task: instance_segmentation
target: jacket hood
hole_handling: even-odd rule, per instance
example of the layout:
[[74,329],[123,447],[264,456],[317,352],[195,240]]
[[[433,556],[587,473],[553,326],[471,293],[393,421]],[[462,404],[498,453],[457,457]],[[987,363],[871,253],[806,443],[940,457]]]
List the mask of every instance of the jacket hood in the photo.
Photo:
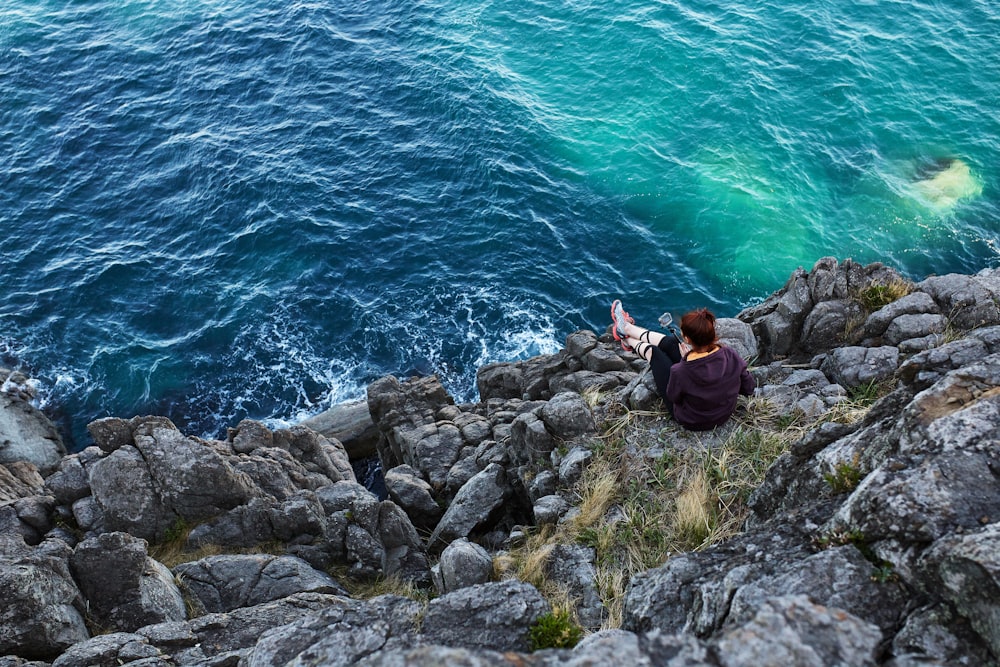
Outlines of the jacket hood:
[[720,345],[719,350],[707,356],[688,362],[690,371],[690,378],[696,385],[712,385],[731,378],[741,372],[741,368],[735,361],[729,352],[729,348]]

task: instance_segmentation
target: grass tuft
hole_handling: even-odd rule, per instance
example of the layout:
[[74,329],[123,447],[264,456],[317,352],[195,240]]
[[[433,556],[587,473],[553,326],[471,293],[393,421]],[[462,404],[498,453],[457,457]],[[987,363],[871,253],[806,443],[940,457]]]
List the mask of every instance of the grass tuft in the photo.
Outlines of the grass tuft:
[[897,278],[884,283],[874,282],[858,289],[853,296],[867,313],[871,313],[911,293],[914,288],[912,283],[901,278]]
[[582,628],[573,621],[570,610],[565,607],[554,607],[551,613],[541,616],[529,630],[529,637],[532,650],[555,649],[566,649],[573,648],[580,640],[583,634]]

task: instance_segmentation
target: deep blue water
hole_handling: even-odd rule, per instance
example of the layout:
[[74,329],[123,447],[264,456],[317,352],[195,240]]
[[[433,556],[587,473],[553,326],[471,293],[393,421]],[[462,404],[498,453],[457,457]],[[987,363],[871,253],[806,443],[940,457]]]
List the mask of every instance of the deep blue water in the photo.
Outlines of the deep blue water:
[[826,255],[884,262],[917,279],[929,273],[970,272],[996,264],[1000,224],[996,165],[1000,163],[1000,8],[988,2],[736,1],[493,2],[478,0],[328,2],[77,0],[3,3],[0,7],[0,260],[0,342],[5,362],[38,377],[43,406],[57,416],[73,446],[87,445],[86,423],[97,417],[164,413],[187,431],[213,436],[246,417],[288,423],[364,393],[365,384],[382,375],[437,372],[458,399],[475,399],[474,370],[484,363],[555,351],[573,329],[606,327],[609,301],[619,295],[640,323],[703,304],[729,316],[781,286],[792,269]]

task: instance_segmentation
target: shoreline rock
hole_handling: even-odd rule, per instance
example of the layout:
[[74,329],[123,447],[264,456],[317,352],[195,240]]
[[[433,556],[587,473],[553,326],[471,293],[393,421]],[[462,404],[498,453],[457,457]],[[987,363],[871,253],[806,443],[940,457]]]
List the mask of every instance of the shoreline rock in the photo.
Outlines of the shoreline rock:
[[[758,399],[788,417],[818,420],[816,425],[776,460],[748,501],[752,513],[740,534],[704,550],[677,554],[632,578],[624,598],[622,629],[601,630],[609,615],[598,594],[595,551],[581,544],[554,547],[545,575],[568,592],[575,618],[591,633],[575,647],[532,651],[531,631],[555,610],[534,585],[508,578],[496,582],[490,562],[524,538],[531,526],[559,526],[580,511],[573,486],[589,466],[612,405],[654,412],[658,401],[643,361],[619,348],[608,332],[572,331],[558,354],[484,366],[477,375],[480,402],[457,405],[435,378],[382,378],[369,386],[367,399],[289,429],[272,430],[248,419],[217,441],[185,436],[163,417],[98,420],[89,426],[96,445],[53,459],[50,440],[27,459],[0,463],[0,665],[396,665],[475,664],[576,665],[609,663],[729,666],[780,660],[785,665],[998,665],[1000,634],[1000,270],[934,277],[910,285],[888,267],[823,258],[759,305],[719,322],[724,341],[754,361]],[[389,578],[439,592],[429,604],[393,595],[353,599],[351,581]],[[852,393],[879,382],[892,389],[857,423],[823,421]],[[388,498],[381,501],[357,482],[350,461],[375,452],[384,466]],[[713,447],[732,427],[696,439],[678,430],[634,446],[656,448]],[[169,568],[153,556],[170,546],[187,556]],[[852,483],[833,484],[841,473]]]

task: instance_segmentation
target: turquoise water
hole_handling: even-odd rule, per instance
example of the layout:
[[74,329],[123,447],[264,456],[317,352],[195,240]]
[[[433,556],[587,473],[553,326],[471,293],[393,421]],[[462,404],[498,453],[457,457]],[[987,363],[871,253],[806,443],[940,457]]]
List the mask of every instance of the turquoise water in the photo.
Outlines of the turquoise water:
[[475,399],[474,370],[483,363],[557,351],[565,334],[581,327],[603,329],[610,300],[619,295],[640,323],[703,304],[729,316],[781,286],[792,270],[825,255],[886,262],[912,277],[995,266],[1000,224],[996,167],[1000,162],[1000,9],[985,2],[550,2],[271,2],[91,0],[0,5],[0,218],[3,224],[0,335],[4,361],[39,377],[42,403],[57,416],[73,446],[87,445],[86,423],[99,416],[165,413],[186,429],[213,436],[245,417],[288,423],[364,393],[364,385],[383,374],[438,373],[458,399]]

